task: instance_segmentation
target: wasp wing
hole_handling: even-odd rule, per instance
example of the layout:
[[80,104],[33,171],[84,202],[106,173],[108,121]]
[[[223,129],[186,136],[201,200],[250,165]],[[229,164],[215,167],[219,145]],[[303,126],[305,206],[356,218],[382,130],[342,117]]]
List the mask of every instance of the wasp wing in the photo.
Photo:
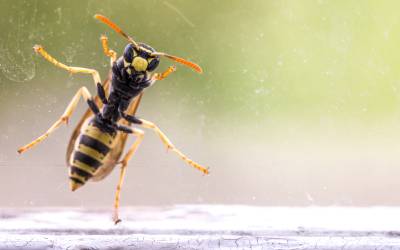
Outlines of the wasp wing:
[[[89,107],[81,118],[74,130],[72,134],[69,142],[67,148],[66,156],[66,160],[67,166],[70,166],[70,162],[73,150],[74,150],[75,143],[81,132],[82,127],[87,125],[87,122],[93,117],[93,113]],[[110,71],[107,78],[103,83],[103,86],[107,96],[110,85],[111,79],[111,71]],[[101,108],[103,104],[100,99],[99,96],[96,95],[94,98],[95,103]]]

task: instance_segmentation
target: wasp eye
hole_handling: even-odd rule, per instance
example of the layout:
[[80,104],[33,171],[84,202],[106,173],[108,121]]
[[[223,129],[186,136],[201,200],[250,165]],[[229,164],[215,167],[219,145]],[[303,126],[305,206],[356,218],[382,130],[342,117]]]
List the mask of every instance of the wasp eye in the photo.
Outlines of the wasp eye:
[[128,63],[132,63],[134,57],[137,56],[137,52],[134,47],[133,44],[129,44],[125,47],[124,51],[124,55],[123,53],[124,58]]
[[156,69],[159,64],[159,59],[157,58],[150,58],[149,60],[148,58],[148,63],[149,61],[147,69],[148,71],[152,71]]

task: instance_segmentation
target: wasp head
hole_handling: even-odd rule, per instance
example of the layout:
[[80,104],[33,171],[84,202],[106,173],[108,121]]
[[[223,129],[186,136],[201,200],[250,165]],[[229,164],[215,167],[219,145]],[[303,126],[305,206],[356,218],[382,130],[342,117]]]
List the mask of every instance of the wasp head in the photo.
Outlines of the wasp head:
[[147,71],[150,72],[156,69],[160,61],[159,57],[151,54],[156,51],[150,46],[143,43],[138,43],[138,47],[136,47],[130,43],[125,48],[123,57],[124,57],[124,67],[132,66],[136,72],[143,72]]
[[[176,56],[170,55],[166,53],[162,52],[157,52],[152,48],[146,44],[140,43],[135,42],[134,39],[121,30],[121,28],[106,17],[102,15],[96,14],[95,18],[103,22],[130,42],[125,49],[125,53],[127,49],[131,47],[132,51],[128,51],[126,58],[124,53],[124,58],[129,60],[124,60],[125,67],[129,67],[132,63],[137,66],[132,67],[137,71],[141,72],[150,71],[154,70],[158,65],[159,61],[159,56],[162,56],[186,66],[192,68],[198,73],[202,73],[201,67],[197,64]],[[139,58],[135,60],[136,57],[140,57]]]

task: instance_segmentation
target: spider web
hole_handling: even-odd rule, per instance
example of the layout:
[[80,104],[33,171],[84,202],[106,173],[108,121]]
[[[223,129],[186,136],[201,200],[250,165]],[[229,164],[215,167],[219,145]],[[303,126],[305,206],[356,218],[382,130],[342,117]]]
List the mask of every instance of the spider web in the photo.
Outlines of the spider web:
[[18,1],[8,6],[10,15],[3,24],[7,28],[1,30],[6,30],[4,35],[5,39],[0,40],[0,72],[8,79],[15,82],[26,82],[32,79],[36,73],[32,49],[32,42],[35,38],[34,25],[36,20],[37,6],[37,1]]

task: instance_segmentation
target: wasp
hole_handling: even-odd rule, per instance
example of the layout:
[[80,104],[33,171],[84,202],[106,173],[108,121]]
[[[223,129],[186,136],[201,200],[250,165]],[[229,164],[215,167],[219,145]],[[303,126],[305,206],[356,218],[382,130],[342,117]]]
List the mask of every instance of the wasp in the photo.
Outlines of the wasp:
[[[162,57],[167,58],[193,69],[199,73],[203,73],[200,66],[185,59],[157,51],[147,44],[137,42],[112,21],[103,15],[96,14],[95,18],[107,25],[123,37],[129,42],[124,49],[123,55],[118,58],[117,53],[108,47],[108,38],[103,34],[100,39],[105,55],[110,58],[111,68],[108,79],[102,84],[99,72],[93,69],[65,65],[54,58],[40,45],[34,45],[34,51],[52,64],[67,71],[72,74],[80,73],[92,75],[98,94],[93,98],[86,87],[81,87],[76,93],[59,119],[43,134],[31,142],[19,148],[17,152],[22,153],[44,140],[52,133],[63,124],[67,124],[76,108],[81,97],[85,100],[89,107],[72,133],[67,149],[66,157],[69,174],[70,190],[75,191],[89,181],[100,181],[110,174],[116,165],[120,165],[120,173],[115,195],[113,218],[116,225],[119,221],[119,209],[121,189],[124,179],[128,162],[136,152],[144,137],[144,131],[132,125],[152,130],[157,134],[167,149],[175,153],[184,161],[205,174],[209,173],[208,169],[190,159],[173,145],[164,133],[154,123],[135,116],[145,89],[151,86],[157,81],[165,79],[176,70],[176,66],[171,66],[161,73],[151,73],[157,68]],[[122,157],[127,138],[130,134],[136,137],[135,141]]]

